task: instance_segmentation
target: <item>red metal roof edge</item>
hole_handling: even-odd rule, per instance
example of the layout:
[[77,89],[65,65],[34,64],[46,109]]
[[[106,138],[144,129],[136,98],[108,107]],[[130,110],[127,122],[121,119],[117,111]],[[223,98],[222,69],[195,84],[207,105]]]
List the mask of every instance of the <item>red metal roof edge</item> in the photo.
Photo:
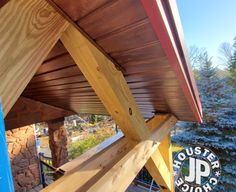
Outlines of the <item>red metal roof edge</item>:
[[185,71],[187,75],[194,97],[201,115],[202,117],[202,107],[196,82],[193,74],[188,53],[184,39],[184,34],[180,18],[178,10],[177,5],[175,2],[175,1],[165,1],[162,0],[163,3],[166,4],[166,11],[168,11],[168,16],[169,16],[168,20],[171,25],[172,34],[175,34],[175,42],[176,42],[181,58],[183,66],[184,64]]
[[[174,15],[171,17],[166,16],[169,14],[165,6],[169,6],[169,10],[173,11],[172,10],[174,6],[171,9],[169,1],[167,4],[160,0],[141,0],[141,1],[149,19],[152,26],[169,60],[171,65],[175,72],[178,80],[185,96],[189,104],[191,109],[195,116],[198,122],[202,122],[202,115],[201,104],[195,82],[191,68],[189,65],[188,59],[183,46],[183,36],[179,37],[180,33],[176,34],[178,31],[175,25],[171,27],[170,24],[175,24],[174,17],[179,14],[175,11]],[[178,37],[181,46],[177,47],[176,36]],[[181,60],[181,51],[183,55]],[[182,27],[179,24],[178,27]],[[182,64],[185,63],[185,66]],[[184,63],[183,61],[184,58]]]

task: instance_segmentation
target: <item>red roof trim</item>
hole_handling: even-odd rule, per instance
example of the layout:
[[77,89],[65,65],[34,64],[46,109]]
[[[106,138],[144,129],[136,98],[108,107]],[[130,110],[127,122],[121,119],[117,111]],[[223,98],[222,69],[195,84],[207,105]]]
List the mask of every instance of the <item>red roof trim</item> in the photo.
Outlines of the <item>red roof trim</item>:
[[[176,74],[181,87],[186,98],[191,108],[191,109],[195,116],[198,122],[202,122],[201,107],[198,106],[195,99],[196,96],[198,97],[198,95],[193,95],[194,94],[189,84],[189,82],[180,57],[171,29],[169,25],[169,22],[166,16],[166,11],[164,8],[163,2],[160,0],[141,0],[142,3],[148,16],[154,30],[170,62],[170,63]],[[193,73],[189,74],[191,76],[192,74]],[[194,82],[189,81],[192,83]]]

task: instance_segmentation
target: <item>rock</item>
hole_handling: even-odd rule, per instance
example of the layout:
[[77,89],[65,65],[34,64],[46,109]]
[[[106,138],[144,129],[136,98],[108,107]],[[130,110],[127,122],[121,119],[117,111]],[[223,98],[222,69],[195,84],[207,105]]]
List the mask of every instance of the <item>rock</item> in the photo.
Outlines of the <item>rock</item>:
[[30,152],[26,149],[25,149],[23,153],[22,153],[25,158],[30,159],[32,158],[32,156]]
[[6,139],[7,143],[12,143],[16,142],[17,139],[15,137],[11,136],[6,136]]
[[32,138],[28,138],[27,141],[27,147],[31,147],[37,145],[35,143],[35,139],[31,137]]
[[13,164],[16,165],[20,162],[23,157],[23,156],[20,152],[18,155],[14,156],[13,160],[12,161]]
[[24,186],[25,182],[25,175],[22,173],[17,175],[17,180],[20,185],[20,186]]
[[19,165],[19,167],[23,168],[27,168],[29,165],[29,160],[27,159],[21,159],[18,165]]
[[6,136],[11,136],[12,134],[13,133],[9,130],[7,131],[6,132]]
[[30,134],[34,135],[34,130],[32,126],[28,126],[27,131],[26,129],[26,134],[28,135],[32,135]]
[[37,158],[35,157],[34,157],[30,159],[30,164],[33,164],[38,162]]
[[34,165],[30,165],[29,168],[31,172],[34,176],[34,177],[38,178],[39,176],[39,169],[37,164],[32,164]]
[[27,140],[28,139],[23,139],[19,141],[19,143],[22,147],[24,150],[26,148]]
[[26,170],[25,176],[32,182],[34,179],[34,175],[28,170],[27,172]]
[[10,130],[14,133],[19,131],[19,128],[15,128],[15,129]]
[[14,187],[15,191],[19,191],[21,187],[19,185],[15,180],[14,183]]
[[18,131],[14,132],[13,131],[13,136],[19,138],[21,138],[26,136],[25,133],[27,131],[23,130],[19,130],[18,128]]
[[13,173],[17,175],[21,173],[24,173],[24,169],[23,169],[17,165],[12,165],[12,173]]
[[18,155],[19,154],[21,149],[21,145],[15,142],[14,144],[12,153],[15,155]]
[[18,129],[22,130],[27,131],[27,130],[29,126],[23,126],[25,127],[21,127]]
[[33,147],[29,147],[28,149],[30,152],[32,156],[36,156],[37,152],[36,151],[36,146],[31,146]]
[[8,151],[9,157],[11,160],[12,175],[13,175],[15,190],[17,192],[26,191],[30,191],[32,188],[40,183],[40,179],[38,163],[36,149],[35,137],[34,133],[33,126],[27,126],[23,127],[14,129],[11,131],[6,131],[6,135],[8,147]]
[[14,144],[12,143],[8,143],[8,153],[12,153],[13,148]]

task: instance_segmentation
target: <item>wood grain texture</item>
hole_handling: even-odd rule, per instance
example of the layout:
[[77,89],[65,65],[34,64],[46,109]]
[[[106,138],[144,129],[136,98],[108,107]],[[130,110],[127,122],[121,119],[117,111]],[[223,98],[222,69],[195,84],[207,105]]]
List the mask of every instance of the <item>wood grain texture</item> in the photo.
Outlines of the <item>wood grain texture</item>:
[[[148,139],[138,144],[118,135],[116,135],[103,143],[95,147],[71,162],[70,162],[59,168],[66,170],[65,175],[43,190],[44,191],[60,192],[61,191],[98,191],[102,190],[107,191],[123,191],[136,175],[148,159],[150,155],[156,151],[158,151],[157,146],[160,145],[160,141],[167,135],[172,127],[176,122],[176,117],[169,115],[159,115],[148,121],[149,130],[154,130]],[[164,175],[168,176],[168,168],[161,154],[157,156],[155,156],[161,164],[160,170],[164,171]],[[105,181],[107,178],[107,174],[112,174],[109,182],[112,180],[114,183],[103,186],[103,189],[97,186],[97,183],[101,183],[101,180]],[[118,172],[115,167],[120,167]],[[124,171],[124,176],[120,173]],[[123,171],[119,172],[121,168]]]
[[62,32],[67,28],[68,22],[63,18],[44,0],[32,0],[28,1],[18,0],[12,0],[0,9],[0,33],[1,37],[0,44],[1,49],[0,54],[0,95],[2,100],[4,117],[6,115],[18,98],[41,64],[57,41],[60,37]]
[[88,14],[93,11],[100,7],[101,7],[106,3],[110,1],[111,0],[95,0],[97,1],[91,0],[81,0],[77,1],[73,0],[53,0],[57,5],[71,17],[73,21],[76,21],[80,19]]
[[111,145],[97,153],[93,156],[87,159],[85,156],[86,162],[83,157],[77,159],[76,167],[75,167],[64,176],[50,185],[46,188],[41,191],[44,192],[55,192],[68,191],[72,192],[77,191],[85,191],[96,181],[109,170],[111,166],[118,162],[120,159],[132,149],[132,145],[127,139],[123,137],[118,140]]
[[135,48],[154,41],[156,40],[156,38],[155,34],[154,34],[149,22],[147,19],[145,19],[138,22],[134,23],[133,24],[123,28],[118,31],[116,31],[100,38],[96,39],[97,43],[107,52],[111,54],[115,52],[119,52]]
[[[102,192],[106,191],[115,192],[121,192],[125,191],[134,178],[154,152],[158,150],[158,147],[163,138],[167,135],[176,122],[176,117],[170,116],[167,120],[162,123],[152,134],[147,140],[142,141],[138,144],[131,150],[117,163],[113,167],[97,182],[90,188],[89,188],[88,192]],[[161,169],[164,167],[162,166],[159,168]],[[162,156],[157,156],[160,157]]]
[[[103,53],[107,50],[106,56],[112,57],[111,61],[117,63],[122,69],[123,74],[142,114],[148,119],[152,117],[155,112],[173,113],[178,119],[186,121],[195,121],[196,119],[186,98],[170,61],[165,52],[158,36],[154,33],[153,29],[140,0],[115,0],[109,1],[97,0],[92,2],[88,0],[75,1],[59,0],[53,1],[58,4],[57,10],[63,9],[66,15],[76,15],[84,14],[76,19],[74,23],[80,30],[87,33],[95,46],[101,48]],[[70,63],[71,58],[66,54],[66,50],[60,41],[59,41],[44,62],[33,79],[27,87],[23,95],[30,98],[39,100],[43,97],[43,102],[50,104],[56,95],[57,106],[64,107],[67,100],[67,107],[75,108],[79,111],[88,111],[88,109],[77,108],[78,106],[76,102],[81,99],[81,95],[88,97],[87,102],[97,93],[82,92],[87,81],[81,73],[79,69],[76,69],[75,64]],[[97,111],[90,107],[90,113],[94,113]],[[150,10],[154,9],[151,6]]]
[[117,70],[111,61],[106,58],[103,54],[86,39],[71,25],[67,29],[62,35],[61,40],[64,45],[69,52],[84,75],[108,111],[122,130],[125,135],[131,139],[138,140],[143,137],[147,135],[147,127],[145,122],[135,102],[127,84],[121,72]]
[[63,69],[67,67],[69,67],[75,65],[74,61],[72,59],[68,53],[64,54],[63,54],[51,60],[49,60],[43,63],[37,71],[35,75],[39,75],[44,73],[48,73],[52,71],[57,70]]
[[170,173],[171,187],[168,191],[168,189],[163,189],[162,187],[161,192],[173,192],[175,191],[174,188],[174,178],[173,163],[171,141],[171,136],[169,133],[162,141],[158,148],[159,152],[160,150],[161,155],[163,158],[165,162],[165,163],[167,166]]
[[[147,127],[152,127],[158,128],[159,126],[158,122],[165,122],[165,118],[159,117],[155,117],[158,119],[155,124],[149,124],[155,120],[145,123],[144,119],[138,109],[132,94],[121,72],[117,70],[111,62],[105,58],[105,56],[91,44],[72,26],[70,26],[61,37],[61,40],[79,67],[81,71],[85,76],[108,111],[119,126],[127,138],[138,141],[146,139],[150,137],[150,132]],[[164,183],[167,188],[170,188],[170,181],[166,180],[171,178],[162,175],[162,172],[159,172],[161,178],[163,178]],[[154,164],[150,164],[147,168],[156,169],[160,169]],[[155,158],[150,155],[151,159]],[[157,160],[153,159],[153,163]]]
[[[131,24],[146,18],[146,15],[143,9],[141,2],[140,2],[136,0],[129,0],[121,1],[123,0],[116,1],[112,0],[114,1],[110,1],[103,6],[87,15],[81,19],[78,20],[78,25],[82,27],[87,33],[95,39],[108,34],[123,27],[127,26]],[[94,22],[94,20],[96,20],[99,22]],[[113,16],[116,15],[116,17]]]
[[110,146],[119,140],[123,137],[123,134],[120,132],[115,135],[107,139],[101,143],[94,147],[90,149],[78,157],[69,162],[65,164],[58,168],[65,172],[65,174],[69,173],[88,160]]
[[13,106],[7,115],[4,120],[5,124],[6,130],[8,130],[25,126],[37,123],[44,122],[64,117],[69,116],[74,114],[73,112],[64,110],[64,109],[59,108],[40,102],[26,98],[21,96]]

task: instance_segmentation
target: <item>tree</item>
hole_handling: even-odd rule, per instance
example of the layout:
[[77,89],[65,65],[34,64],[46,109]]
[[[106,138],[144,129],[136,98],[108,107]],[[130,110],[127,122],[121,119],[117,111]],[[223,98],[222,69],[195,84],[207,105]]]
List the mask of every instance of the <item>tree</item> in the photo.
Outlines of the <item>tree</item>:
[[236,93],[236,38],[235,36],[233,47],[231,44],[227,43],[222,43],[220,46],[219,50],[221,57],[220,55],[220,59],[224,65],[225,63],[227,67],[229,72],[229,77],[228,81],[229,83],[233,88]]
[[227,79],[220,79],[217,75],[217,69],[212,66],[211,58],[210,60],[206,51],[201,58],[199,67],[198,72],[198,86],[201,97],[201,103],[202,101],[204,119],[202,124],[192,123],[182,123],[185,128],[184,132],[181,133],[173,137],[173,141],[183,145],[196,144],[208,147],[212,150],[219,156],[222,167],[222,179],[217,186],[217,191],[235,191],[236,187],[236,117],[236,98],[231,86],[227,84]]
[[229,64],[229,65],[228,69],[229,67],[230,77],[230,83],[233,87],[236,92],[236,36],[234,39],[233,52],[233,54]]

